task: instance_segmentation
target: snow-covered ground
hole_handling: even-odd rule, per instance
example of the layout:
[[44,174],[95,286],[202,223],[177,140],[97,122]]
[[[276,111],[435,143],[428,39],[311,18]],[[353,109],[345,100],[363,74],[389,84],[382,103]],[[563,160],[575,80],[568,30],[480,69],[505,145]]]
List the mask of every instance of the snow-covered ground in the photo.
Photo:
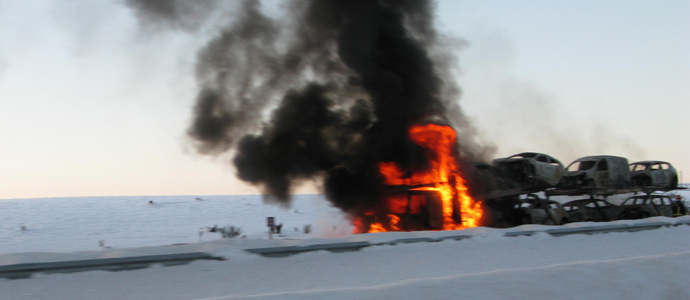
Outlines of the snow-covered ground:
[[[338,209],[334,208],[320,195],[298,195],[290,208],[264,204],[260,195],[242,195],[238,196],[180,196],[51,198],[0,200],[0,254],[20,252],[67,252],[100,249],[99,240],[107,247],[122,248],[190,243],[220,239],[220,234],[206,232],[199,236],[200,229],[215,226],[240,226],[248,239],[267,238],[266,216],[276,217],[276,224],[283,223],[283,236],[278,238],[340,237],[351,233],[352,227],[344,218]],[[303,225],[311,225],[314,232],[308,235],[302,233]]]
[[[116,272],[94,271],[66,274],[38,274],[28,279],[9,280],[0,278],[0,299],[690,299],[690,225],[642,231],[554,237],[542,232],[532,236],[504,237],[505,232],[550,228],[546,226],[532,225],[508,229],[473,228],[457,232],[422,232],[349,235],[350,227],[337,210],[331,207],[319,196],[301,195],[290,209],[264,205],[258,196],[236,196],[194,197],[142,197],[0,200],[0,253],[0,265],[34,262],[145,255],[167,253],[204,252],[224,257],[226,261],[197,261],[184,265]],[[471,235],[470,239],[366,247],[358,251],[338,253],[318,251],[277,258],[268,258],[242,251],[247,248],[357,241],[382,242],[409,237],[437,237],[460,234]],[[215,224],[242,226],[248,235],[243,239],[219,239],[217,234],[205,233],[199,243],[198,228]],[[274,216],[284,224],[286,236],[278,240],[266,240],[265,216]],[[690,216],[680,218],[652,218],[647,220],[611,222],[617,224],[688,220]],[[293,230],[310,223],[316,231],[308,235]],[[565,226],[572,227],[597,225],[592,223],[574,223]],[[102,249],[97,246],[100,239],[113,249]],[[187,243],[175,246],[157,246],[174,243]],[[67,253],[39,253],[35,252],[71,252]]]

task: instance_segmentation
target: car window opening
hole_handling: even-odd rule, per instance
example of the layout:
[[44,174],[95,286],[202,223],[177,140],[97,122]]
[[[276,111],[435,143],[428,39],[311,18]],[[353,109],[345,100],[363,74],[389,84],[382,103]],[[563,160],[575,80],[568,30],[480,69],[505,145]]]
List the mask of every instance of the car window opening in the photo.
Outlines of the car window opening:
[[602,171],[608,171],[608,165],[606,159],[602,160],[598,163],[597,170]]

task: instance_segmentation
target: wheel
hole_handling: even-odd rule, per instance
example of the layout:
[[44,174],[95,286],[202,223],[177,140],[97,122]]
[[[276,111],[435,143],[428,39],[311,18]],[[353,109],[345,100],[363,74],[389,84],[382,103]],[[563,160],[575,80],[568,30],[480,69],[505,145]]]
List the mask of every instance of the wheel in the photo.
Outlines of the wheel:
[[570,223],[570,220],[567,218],[563,218],[560,223],[560,225],[562,225]]

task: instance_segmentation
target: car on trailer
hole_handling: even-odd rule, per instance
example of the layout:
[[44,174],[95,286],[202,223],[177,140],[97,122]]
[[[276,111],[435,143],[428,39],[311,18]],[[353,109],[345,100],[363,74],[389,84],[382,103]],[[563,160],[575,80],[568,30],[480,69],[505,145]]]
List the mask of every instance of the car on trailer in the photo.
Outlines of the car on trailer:
[[631,183],[631,177],[628,165],[628,160],[622,157],[606,155],[601,155],[597,156],[591,156],[583,157],[574,161],[566,168],[566,172],[559,183],[557,188],[566,189],[593,188],[622,188],[629,187]]
[[559,183],[561,178],[566,171],[562,163],[556,159],[546,154],[531,152],[524,152],[504,158],[501,158],[493,160],[493,165],[496,166],[505,177],[518,183],[526,187],[552,187]]
[[657,216],[673,217],[673,204],[671,199],[668,195],[652,193],[654,194],[640,194],[630,197],[623,202],[620,207],[622,208],[619,218],[622,219],[640,219]]
[[621,212],[621,207],[614,205],[603,199],[589,198],[570,201],[563,204],[562,205],[568,214],[568,217],[571,222],[585,222],[590,221],[597,222],[601,222],[617,220]]
[[676,187],[678,186],[678,175],[676,170],[670,163],[663,161],[639,161],[641,162],[636,162],[629,165],[629,169],[631,173],[631,182],[633,186],[653,186]]
[[519,203],[515,204],[516,225],[529,224],[560,225],[569,223],[568,214],[559,202],[553,200],[541,198],[535,194],[529,194],[524,197],[521,197]]

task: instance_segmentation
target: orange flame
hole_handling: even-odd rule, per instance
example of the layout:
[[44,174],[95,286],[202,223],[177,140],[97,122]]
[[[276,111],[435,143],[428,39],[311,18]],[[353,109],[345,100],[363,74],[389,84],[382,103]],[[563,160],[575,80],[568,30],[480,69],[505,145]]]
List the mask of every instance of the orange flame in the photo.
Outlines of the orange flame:
[[[422,171],[413,172],[406,177],[405,172],[394,162],[380,162],[378,171],[384,176],[386,185],[393,186],[418,186],[409,190],[408,194],[417,191],[426,191],[438,194],[440,199],[441,224],[430,230],[456,230],[478,226],[483,213],[480,202],[476,201],[469,196],[465,181],[461,176],[459,165],[453,153],[456,140],[456,132],[449,126],[431,124],[412,126],[409,131],[410,137],[415,143],[427,150],[427,154],[430,161],[430,168]],[[427,202],[423,196],[418,200],[412,201],[413,197],[406,195],[391,195],[386,198],[386,207],[380,209],[386,213],[366,212],[366,216],[373,219],[367,228],[362,218],[357,218],[352,222],[355,227],[355,233],[392,231],[411,230],[401,228],[400,224],[401,220],[400,216],[406,213],[416,214],[422,211],[422,206],[426,206],[426,211],[433,210],[434,206]]]

